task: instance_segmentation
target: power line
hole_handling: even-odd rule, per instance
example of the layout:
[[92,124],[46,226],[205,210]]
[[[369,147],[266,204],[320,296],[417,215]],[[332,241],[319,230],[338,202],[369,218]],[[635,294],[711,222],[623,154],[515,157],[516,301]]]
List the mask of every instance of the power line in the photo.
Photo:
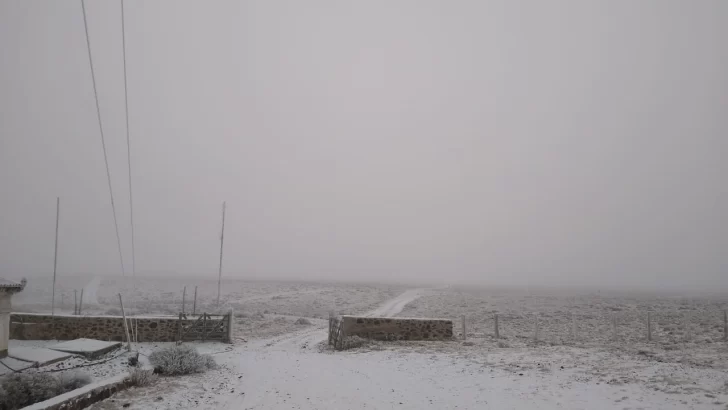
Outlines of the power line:
[[125,275],[125,270],[124,265],[120,238],[116,212],[112,186],[111,181],[110,171],[104,135],[100,110],[97,88],[94,71],[89,35],[86,12],[85,5],[85,0],[81,0],[87,47],[92,82],[95,99],[96,110],[105,164],[108,184],[111,204],[116,234],[119,255],[121,266],[122,274]]
[[124,7],[124,0],[121,0],[121,18],[122,38],[123,60],[124,84],[125,113],[126,125],[127,156],[128,164],[129,205],[130,209],[131,231],[132,270],[134,277],[136,273],[135,264],[135,235],[134,224],[133,201],[132,179],[131,164],[131,157],[129,120],[128,97],[127,75],[126,54]]

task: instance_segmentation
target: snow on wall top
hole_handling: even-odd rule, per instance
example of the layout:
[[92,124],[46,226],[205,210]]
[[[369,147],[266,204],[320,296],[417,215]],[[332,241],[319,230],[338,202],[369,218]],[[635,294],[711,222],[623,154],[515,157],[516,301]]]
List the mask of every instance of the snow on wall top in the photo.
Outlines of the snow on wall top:
[[25,285],[22,283],[15,282],[4,278],[0,278],[0,288],[17,288],[22,289]]

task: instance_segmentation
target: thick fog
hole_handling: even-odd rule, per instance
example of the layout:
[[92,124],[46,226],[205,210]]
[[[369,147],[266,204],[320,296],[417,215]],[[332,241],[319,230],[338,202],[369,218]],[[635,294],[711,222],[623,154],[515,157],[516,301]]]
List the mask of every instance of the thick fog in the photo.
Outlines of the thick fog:
[[[463,282],[522,285],[728,288],[728,1],[711,1],[317,1],[125,1],[129,112],[137,275],[217,275],[222,201],[227,201],[224,277]],[[61,198],[58,276],[80,273],[121,274],[91,79],[80,2],[3,0],[0,11],[0,277],[52,273],[56,196]],[[120,3],[87,1],[88,23],[126,271],[132,271]]]

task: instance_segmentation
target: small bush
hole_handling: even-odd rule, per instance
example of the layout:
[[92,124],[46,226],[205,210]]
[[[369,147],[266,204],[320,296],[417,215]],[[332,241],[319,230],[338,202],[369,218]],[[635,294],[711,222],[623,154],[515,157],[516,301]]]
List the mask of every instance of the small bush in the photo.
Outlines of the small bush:
[[147,386],[151,385],[155,383],[158,377],[153,370],[147,370],[139,368],[135,368],[129,372],[129,376],[128,380],[130,385],[140,387]]
[[0,408],[7,410],[19,409],[34,403],[44,401],[56,396],[78,388],[90,383],[92,379],[87,374],[81,373],[77,373],[65,374],[58,377],[43,373],[23,374],[16,373],[4,377],[0,382]]
[[178,345],[165,348],[155,351],[149,356],[150,363],[154,366],[155,372],[165,375],[182,375],[203,372],[216,366],[214,359],[209,355],[202,355],[193,347],[186,345]]
[[84,386],[91,383],[92,379],[90,375],[82,372],[73,372],[71,373],[66,373],[59,376],[59,381],[63,392],[67,392]]
[[307,319],[302,317],[298,319],[295,322],[296,325],[309,325],[313,324]]
[[205,361],[205,366],[209,369],[216,369],[218,366],[212,355],[206,354],[207,355],[202,355]]

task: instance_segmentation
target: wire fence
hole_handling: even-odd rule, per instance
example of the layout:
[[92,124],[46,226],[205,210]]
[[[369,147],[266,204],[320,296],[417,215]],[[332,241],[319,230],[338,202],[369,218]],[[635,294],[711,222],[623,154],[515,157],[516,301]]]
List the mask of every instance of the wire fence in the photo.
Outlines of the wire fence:
[[460,338],[530,339],[534,341],[556,344],[582,343],[635,342],[655,342],[666,344],[687,342],[710,343],[728,341],[728,313],[724,311],[683,312],[645,311],[614,312],[597,315],[592,313],[533,313],[529,314],[513,313],[490,313],[479,316],[475,315],[465,316],[455,320],[454,326]]

